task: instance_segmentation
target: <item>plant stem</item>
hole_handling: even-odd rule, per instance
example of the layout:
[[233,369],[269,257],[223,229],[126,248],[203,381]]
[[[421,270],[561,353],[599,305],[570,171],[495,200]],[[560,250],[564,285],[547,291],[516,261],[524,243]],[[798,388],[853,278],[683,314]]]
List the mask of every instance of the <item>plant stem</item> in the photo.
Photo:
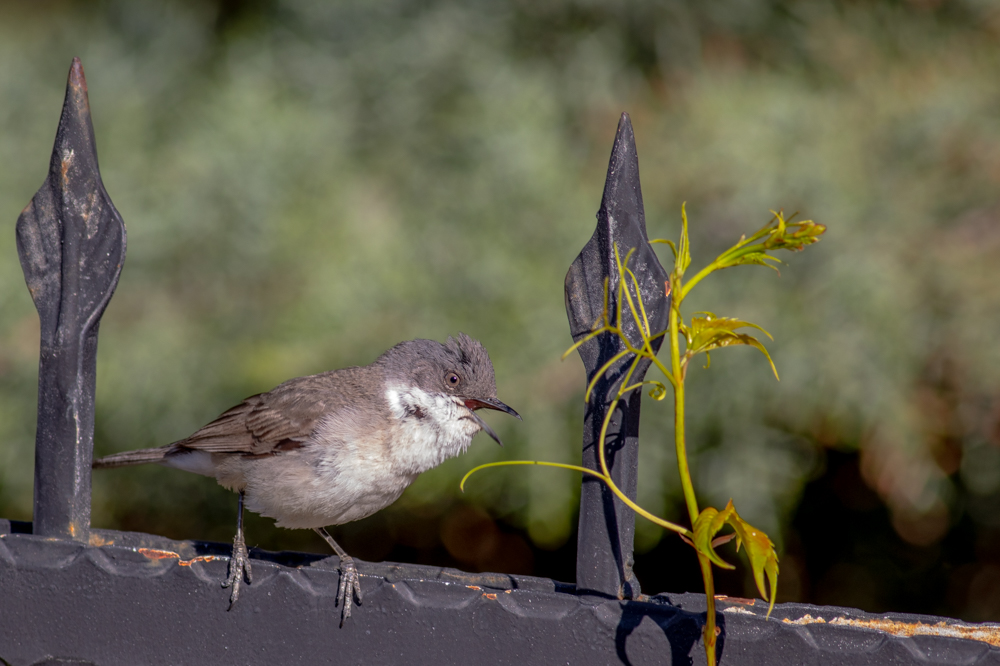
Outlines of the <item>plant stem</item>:
[[[580,466],[567,464],[539,461],[512,460],[514,461],[501,461],[483,464],[476,467],[467,472],[460,482],[460,490],[464,493],[464,486],[466,482],[472,475],[480,470],[493,467],[531,465],[550,467],[577,471],[598,478],[607,485],[618,498],[637,514],[664,528],[675,532],[689,539],[693,538],[693,533],[682,526],[665,520],[647,511],[628,498],[615,484],[607,474]],[[606,469],[606,457],[602,462],[602,469]],[[606,426],[602,432],[606,432]]]
[[[670,332],[670,350],[672,370],[677,382],[673,382],[674,394],[675,447],[682,487],[692,526],[696,523],[699,513],[698,505],[691,478],[686,451],[685,418],[685,376],[681,368],[679,327],[680,307],[684,295],[697,280],[699,276],[684,288],[681,284],[681,277],[675,272],[673,279],[675,296],[671,303],[669,322]],[[708,666],[716,666],[716,634],[714,584],[711,562],[708,557],[698,551],[698,558],[704,584],[707,604],[707,618],[703,634]]]
[[685,425],[685,404],[684,377],[681,366],[679,344],[679,314],[680,299],[676,298],[671,304],[669,321],[670,331],[670,349],[672,372],[677,381],[674,385],[675,446],[683,492],[692,526],[697,520],[699,513],[698,506],[691,478],[686,452]]
[[746,245],[731,249],[721,255],[714,261],[705,267],[700,271],[685,284],[683,288],[679,290],[675,288],[675,294],[679,291],[682,298],[688,294],[693,287],[703,279],[713,272],[722,268],[742,257],[750,254],[764,251],[766,247],[764,243],[750,245]]
[[703,634],[708,666],[716,666],[716,645],[717,637],[714,585],[711,561],[704,555],[698,552],[699,562],[705,587],[707,606],[707,616]]

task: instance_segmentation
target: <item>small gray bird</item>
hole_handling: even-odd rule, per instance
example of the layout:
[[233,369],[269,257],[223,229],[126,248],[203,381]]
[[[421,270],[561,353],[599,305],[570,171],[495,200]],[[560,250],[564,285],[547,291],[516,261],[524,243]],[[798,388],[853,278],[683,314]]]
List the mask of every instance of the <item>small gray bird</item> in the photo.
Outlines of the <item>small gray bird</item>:
[[361,601],[360,580],[353,560],[323,528],[364,518],[393,503],[419,474],[466,450],[481,429],[503,446],[498,436],[474,411],[483,407],[521,417],[497,398],[493,365],[484,346],[463,333],[444,344],[422,339],[403,342],[385,352],[369,366],[347,368],[289,380],[268,392],[249,397],[185,439],[164,447],[119,453],[94,461],[94,469],[156,463],[216,478],[221,485],[239,494],[237,528],[228,576],[222,587],[231,587],[230,609],[238,599],[242,578],[251,583],[251,567],[243,533],[243,507],[275,520],[278,527],[314,529],[340,557],[340,582],[336,601],[342,608],[341,626],[351,613],[352,593]]

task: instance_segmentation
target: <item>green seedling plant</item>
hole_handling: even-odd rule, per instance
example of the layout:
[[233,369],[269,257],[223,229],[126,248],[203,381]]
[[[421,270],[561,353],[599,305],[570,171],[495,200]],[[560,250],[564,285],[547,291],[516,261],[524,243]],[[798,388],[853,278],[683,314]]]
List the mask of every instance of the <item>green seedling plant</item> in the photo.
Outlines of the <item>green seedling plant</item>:
[[[689,364],[698,354],[706,354],[706,369],[710,365],[710,352],[726,347],[745,345],[758,349],[767,359],[776,378],[778,373],[766,348],[757,338],[741,329],[755,329],[772,338],[762,327],[740,319],[721,317],[709,312],[696,312],[686,324],[680,309],[693,288],[713,272],[741,265],[762,265],[776,270],[781,261],[769,253],[778,250],[798,251],[817,241],[827,228],[811,221],[791,222],[778,212],[757,232],[740,240],[685,282],[691,259],[686,209],[682,206],[682,228],[679,242],[656,240],[649,242],[667,244],[675,256],[669,282],[665,287],[671,298],[668,329],[651,332],[636,275],[629,266],[634,247],[621,258],[617,245],[615,251],[618,276],[616,310],[612,319],[608,304],[608,282],[606,278],[604,311],[590,332],[565,352],[564,359],[586,342],[604,333],[618,336],[626,348],[598,370],[587,387],[584,399],[588,402],[598,380],[629,355],[633,356],[624,378],[607,411],[598,441],[606,442],[609,425],[618,402],[631,392],[648,385],[652,399],[662,402],[668,389],[661,381],[651,380],[629,383],[643,358],[649,360],[665,375],[674,395],[674,440],[684,500],[689,514],[690,528],[660,518],[635,503],[613,482],[607,465],[605,447],[599,447],[600,471],[569,464],[522,460],[488,463],[471,469],[460,482],[461,490],[470,476],[483,468],[513,465],[540,465],[577,471],[599,478],[619,499],[641,517],[677,534],[696,551],[703,579],[707,603],[707,618],[703,632],[708,666],[715,666],[717,632],[712,564],[729,570],[735,567],[721,558],[714,548],[735,539],[737,552],[743,546],[761,597],[769,603],[768,618],[774,606],[778,576],[778,559],[772,542],[764,532],[741,519],[731,501],[721,510],[711,507],[699,508],[689,469],[685,429],[685,381]],[[622,307],[627,305],[642,337],[641,344],[634,346],[622,327]],[[666,364],[658,358],[652,341],[667,335],[669,358]],[[716,536],[727,525],[734,531],[722,536]]]

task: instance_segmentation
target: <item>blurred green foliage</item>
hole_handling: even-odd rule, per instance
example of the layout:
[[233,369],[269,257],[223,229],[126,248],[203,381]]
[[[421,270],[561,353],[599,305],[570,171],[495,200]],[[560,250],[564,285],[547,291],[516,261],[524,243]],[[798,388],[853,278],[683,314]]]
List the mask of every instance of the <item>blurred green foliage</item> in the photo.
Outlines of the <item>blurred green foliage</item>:
[[[922,610],[1000,620],[1000,259],[1000,11],[984,0],[863,0],[598,3],[584,0],[530,3],[275,0],[38,2],[0,4],[0,211],[10,225],[0,245],[0,516],[30,520],[38,325],[16,258],[13,222],[44,179],[71,56],[84,61],[105,185],[129,227],[129,251],[120,286],[102,322],[98,367],[96,453],[160,445],[184,437],[239,400],[291,377],[365,362],[400,340],[465,332],[484,341],[496,365],[500,397],[523,413],[524,423],[494,419],[506,449],[478,439],[468,454],[422,476],[394,507],[336,534],[362,559],[397,557],[516,572],[536,572],[546,550],[572,547],[579,479],[541,469],[486,475],[460,497],[457,480],[476,464],[508,457],[579,462],[584,376],[577,360],[558,361],[569,340],[562,295],[564,272],[592,232],[618,115],[628,110],[636,132],[650,237],[676,237],[680,202],[688,201],[695,268],[781,207],[829,225],[824,244],[782,266],[783,280],[766,271],[723,272],[692,298],[691,308],[724,312],[759,323],[776,336],[769,347],[783,379],[777,384],[752,349],[721,356],[689,376],[689,446],[696,486],[717,507],[731,499],[783,549],[781,599],[844,602],[840,592],[867,583],[868,595],[846,601],[881,611],[894,597],[860,563],[835,567],[818,580],[791,522],[807,483],[823,474],[829,450],[857,452],[856,484],[886,510],[898,543],[931,554],[959,525],[970,534],[965,572]],[[95,474],[93,525],[229,541],[236,501],[211,480],[155,467]],[[644,408],[639,503],[666,518],[683,517],[673,458],[670,410],[651,402]],[[263,547],[324,551],[319,539],[253,519],[247,541]],[[663,531],[639,519],[639,553],[656,548]],[[660,565],[696,569],[694,560]]]

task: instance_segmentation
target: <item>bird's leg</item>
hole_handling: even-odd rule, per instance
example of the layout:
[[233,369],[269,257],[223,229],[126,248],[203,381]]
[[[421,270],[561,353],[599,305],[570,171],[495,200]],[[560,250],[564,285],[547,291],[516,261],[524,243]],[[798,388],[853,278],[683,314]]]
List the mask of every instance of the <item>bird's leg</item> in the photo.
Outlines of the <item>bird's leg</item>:
[[324,528],[313,528],[333,549],[340,559],[340,578],[337,596],[337,604],[342,606],[342,616],[340,624],[342,628],[344,620],[350,617],[352,605],[352,597],[356,596],[359,606],[362,600],[362,595],[359,576],[353,558],[346,553],[327,532]]
[[222,587],[232,587],[229,609],[231,609],[239,598],[240,586],[244,576],[248,584],[252,583],[252,576],[250,560],[243,533],[243,523],[244,491],[240,491],[238,499],[238,512],[237,529],[229,566],[229,574],[227,580],[222,583]]

